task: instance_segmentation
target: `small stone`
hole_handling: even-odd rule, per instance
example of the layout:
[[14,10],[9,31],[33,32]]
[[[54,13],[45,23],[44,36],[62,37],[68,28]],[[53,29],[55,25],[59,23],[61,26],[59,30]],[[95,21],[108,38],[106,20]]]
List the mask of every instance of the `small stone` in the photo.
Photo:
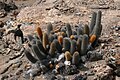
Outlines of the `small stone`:
[[31,64],[27,64],[24,66],[25,70],[27,70],[31,68]]
[[115,46],[116,47],[120,47],[120,43],[116,43]]
[[64,64],[67,65],[71,65],[71,62],[69,61],[65,61]]
[[120,76],[120,70],[119,67],[116,71],[115,69],[115,73],[119,78]]
[[10,77],[6,74],[2,75],[0,75],[0,80],[5,80],[9,78]]
[[65,73],[69,75],[76,74],[79,72],[76,66],[74,65],[69,65],[65,66]]
[[100,60],[104,57],[103,56],[101,52],[92,51],[89,51],[87,54],[87,56],[90,61],[95,61]]

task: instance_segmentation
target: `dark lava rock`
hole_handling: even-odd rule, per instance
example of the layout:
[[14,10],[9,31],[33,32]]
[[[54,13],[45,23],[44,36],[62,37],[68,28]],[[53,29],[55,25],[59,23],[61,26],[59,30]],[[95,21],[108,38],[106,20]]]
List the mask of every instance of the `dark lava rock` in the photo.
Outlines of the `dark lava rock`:
[[1,10],[0,13],[0,18],[2,18],[8,15],[7,14],[4,10]]
[[76,66],[74,65],[67,65],[65,68],[65,73],[69,75],[77,74],[79,72]]
[[72,80],[87,80],[87,75],[85,74],[81,75],[83,74],[77,74],[79,75],[75,75]]
[[2,8],[3,10],[6,4],[1,1],[0,2],[0,11]]
[[9,12],[10,10],[14,10],[19,8],[14,4],[16,3],[13,2],[11,2],[7,4],[6,5],[4,8],[4,10]]
[[120,77],[120,69],[116,69],[118,70],[115,70],[115,75],[119,77]]
[[104,56],[100,53],[102,52],[90,51],[87,53],[87,56],[90,61],[94,61],[101,60],[103,57]]

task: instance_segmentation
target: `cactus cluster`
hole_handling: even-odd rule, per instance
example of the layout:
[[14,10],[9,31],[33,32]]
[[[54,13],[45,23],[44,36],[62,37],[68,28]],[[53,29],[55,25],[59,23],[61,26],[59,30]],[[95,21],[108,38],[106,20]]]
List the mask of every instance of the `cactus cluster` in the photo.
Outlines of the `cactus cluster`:
[[36,31],[38,35],[38,38],[34,38],[32,35],[28,35],[28,39],[32,53],[34,54],[34,56],[27,50],[25,51],[27,59],[29,60],[33,63],[34,63],[38,60],[42,61],[40,60],[48,59],[49,56],[49,59],[58,58],[59,55],[64,54],[64,61],[70,61],[71,63],[72,64],[78,66],[80,62],[80,58],[88,52],[89,48],[89,46],[94,47],[95,47],[96,43],[97,43],[98,39],[100,36],[102,30],[101,19],[101,15],[102,15],[101,11],[96,12],[98,13],[94,12],[93,11],[91,22],[89,26],[86,24],[82,27],[78,26],[74,28],[76,29],[72,29],[72,26],[68,23],[64,26],[66,27],[59,28],[59,30],[55,31],[53,28],[53,26],[50,22],[47,27],[47,32],[44,32],[44,34],[39,26]]

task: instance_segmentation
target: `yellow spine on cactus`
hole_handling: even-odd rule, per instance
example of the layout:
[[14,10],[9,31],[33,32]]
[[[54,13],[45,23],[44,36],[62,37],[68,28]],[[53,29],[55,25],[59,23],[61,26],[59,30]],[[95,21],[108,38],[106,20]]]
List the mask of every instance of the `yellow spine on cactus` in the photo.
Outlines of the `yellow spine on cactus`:
[[63,37],[62,36],[58,36],[58,41],[61,45],[63,42]]
[[36,32],[37,30],[38,37],[41,38],[43,34],[42,35],[42,31],[40,27],[37,27]]
[[96,39],[96,35],[91,35],[89,41],[91,43],[93,43]]

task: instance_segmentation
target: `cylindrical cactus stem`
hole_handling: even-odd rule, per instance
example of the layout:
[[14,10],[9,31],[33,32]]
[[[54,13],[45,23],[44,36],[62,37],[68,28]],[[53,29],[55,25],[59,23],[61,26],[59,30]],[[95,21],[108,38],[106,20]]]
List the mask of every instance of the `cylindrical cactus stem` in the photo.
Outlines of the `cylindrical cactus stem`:
[[49,37],[49,44],[51,44],[52,43],[54,39],[54,35],[52,34],[50,34]]
[[36,63],[38,60],[34,57],[32,55],[30,52],[31,51],[25,50],[24,52],[28,60],[33,63]]
[[57,39],[56,39],[52,42],[55,43],[56,50],[58,53],[62,53],[62,47]]
[[70,52],[68,51],[65,52],[65,57],[66,61],[70,61],[72,58],[72,56]]
[[100,37],[102,30],[102,25],[101,23],[100,29],[98,33],[98,39]]
[[77,35],[77,34],[76,30],[73,30],[72,33],[73,35]]
[[63,42],[63,36],[58,36],[58,41],[62,46]]
[[54,42],[52,42],[50,46],[50,48],[49,53],[51,57],[54,57],[55,55],[56,47]]
[[93,30],[96,22],[96,17],[97,13],[95,12],[93,12],[92,15],[91,21],[89,27],[90,25],[90,34]]
[[88,39],[88,35],[86,34],[84,34],[82,40],[81,47],[81,51],[80,55],[85,55],[87,51],[88,45],[88,41],[89,43]]
[[80,61],[79,57],[80,59],[79,52],[75,51],[77,52],[74,52],[72,59],[72,64],[77,65],[79,65],[79,59]]
[[40,50],[36,44],[33,44],[32,46],[32,50],[36,57],[40,60],[45,59],[47,56],[41,51]]
[[31,42],[31,46],[33,44],[36,44],[37,39],[33,39]]
[[80,27],[78,27],[77,30],[77,34],[78,36],[83,34],[83,29]]
[[48,35],[52,32],[50,31],[53,31],[53,27],[51,23],[48,23],[47,28],[47,33]]
[[95,25],[93,34],[95,34],[97,38],[100,36],[102,30],[101,21],[102,12],[100,11],[98,11],[96,20],[96,24]]
[[72,35],[72,31],[71,27],[69,23],[67,23],[66,26],[66,32],[68,37],[70,37]]
[[47,55],[48,53],[47,52],[40,41],[38,40],[37,39],[36,44],[40,50],[42,52]]
[[76,42],[77,48],[77,50],[80,54],[81,50],[82,38],[79,37],[77,40],[77,44]]
[[68,38],[64,38],[63,41],[63,51],[70,51],[70,45],[71,47],[70,40],[69,38]]
[[83,29],[83,33],[88,35],[89,37],[89,28],[87,24],[86,23]]
[[76,50],[76,41],[75,40],[71,40],[71,43],[70,52],[73,56],[73,54]]
[[27,35],[27,40],[30,42],[35,38],[31,35]]
[[42,43],[43,41],[43,46],[46,50],[47,48],[48,43],[49,45],[48,35],[45,33],[43,33],[43,38]]
[[42,35],[43,35],[42,31],[40,27],[37,27],[36,31],[37,31],[38,36],[42,41]]
[[56,38],[57,40],[58,36],[57,34],[53,34],[55,40]]

